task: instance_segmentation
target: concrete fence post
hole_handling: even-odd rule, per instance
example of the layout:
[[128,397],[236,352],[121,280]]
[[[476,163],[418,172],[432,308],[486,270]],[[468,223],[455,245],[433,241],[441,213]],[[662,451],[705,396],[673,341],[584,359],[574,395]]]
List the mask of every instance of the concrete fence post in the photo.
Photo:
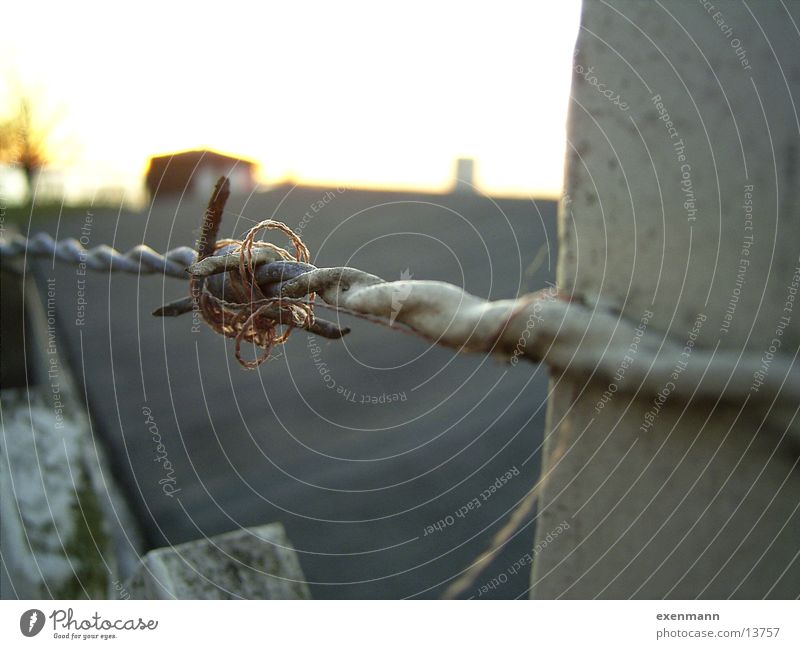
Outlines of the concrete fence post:
[[[574,62],[565,193],[560,213],[559,289],[620,314],[620,326],[631,327],[631,347],[612,382],[564,375],[553,377],[532,583],[533,598],[658,598],[797,597],[799,580],[800,472],[789,432],[797,429],[796,409],[778,408],[758,398],[758,388],[776,355],[795,359],[800,344],[800,307],[795,300],[800,280],[798,169],[800,77],[800,11],[783,3],[586,0]],[[671,398],[684,366],[698,347],[728,355],[747,350],[758,352],[763,362],[753,369],[752,397],[737,404]],[[646,330],[685,344],[684,353],[658,397],[644,397],[621,390],[627,367],[637,363],[637,333]],[[570,528],[549,543],[548,533],[566,521]]]

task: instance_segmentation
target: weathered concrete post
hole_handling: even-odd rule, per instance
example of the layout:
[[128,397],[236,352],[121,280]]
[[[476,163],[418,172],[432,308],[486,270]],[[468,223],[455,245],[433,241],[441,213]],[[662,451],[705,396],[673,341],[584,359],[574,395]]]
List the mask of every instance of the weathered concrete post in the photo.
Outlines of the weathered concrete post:
[[[800,344],[800,305],[796,300],[800,275],[798,173],[800,70],[797,6],[791,21],[783,4],[664,0],[660,3],[585,0],[574,65],[565,196],[560,215],[559,287],[570,294],[621,310],[621,325],[631,329],[631,347],[612,383],[554,376],[543,473],[546,481],[540,507],[531,593],[538,598],[797,597],[800,580],[800,468],[786,429],[797,427],[796,410],[777,409],[757,391],[776,354],[795,359]],[[680,401],[671,395],[695,347],[733,354],[747,348],[763,358],[753,370],[752,397],[732,406],[716,401]],[[627,366],[643,362],[636,340],[643,328],[685,344],[683,356],[655,400],[622,391]],[[547,534],[565,520],[571,527],[549,543]]]

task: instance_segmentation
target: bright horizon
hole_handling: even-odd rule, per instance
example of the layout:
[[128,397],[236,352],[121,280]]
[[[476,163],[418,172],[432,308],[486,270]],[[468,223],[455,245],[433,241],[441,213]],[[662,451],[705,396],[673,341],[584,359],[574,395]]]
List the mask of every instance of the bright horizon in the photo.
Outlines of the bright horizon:
[[148,3],[113,5],[94,1],[77,6],[54,2],[15,3],[4,10],[7,25],[27,25],[26,29],[8,29],[0,46],[4,76],[35,92],[45,115],[61,112],[56,140],[65,142],[58,167],[69,185],[116,185],[132,191],[139,187],[150,155],[189,149],[211,149],[259,162],[262,182],[294,181],[307,184],[442,190],[451,186],[456,157],[475,158],[478,188],[491,194],[553,196],[561,191],[572,52],[579,20],[579,2],[493,3],[490,14],[484,4],[403,2],[393,14],[373,4],[270,4],[253,9],[240,0],[223,5]]

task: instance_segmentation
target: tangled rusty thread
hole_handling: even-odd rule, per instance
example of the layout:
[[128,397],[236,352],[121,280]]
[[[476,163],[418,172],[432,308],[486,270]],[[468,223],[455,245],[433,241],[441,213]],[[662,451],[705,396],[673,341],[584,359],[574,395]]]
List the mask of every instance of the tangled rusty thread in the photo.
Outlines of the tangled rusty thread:
[[[189,284],[191,297],[198,308],[204,321],[217,333],[235,340],[235,358],[246,369],[254,369],[268,359],[274,346],[285,343],[295,327],[309,328],[314,322],[314,294],[309,295],[307,302],[280,297],[266,297],[255,280],[254,248],[269,248],[284,260],[309,263],[311,254],[301,238],[282,222],[269,219],[261,221],[249,230],[243,239],[216,239],[225,203],[229,195],[229,185],[226,178],[221,178],[216,186],[205,215],[197,248],[198,262],[224,248],[233,247],[231,254],[239,254],[238,270],[230,270],[228,287],[234,301],[223,300],[213,295],[206,286],[204,277],[192,276]],[[277,230],[286,235],[294,247],[294,257],[286,249],[269,242],[255,239],[259,232]],[[240,355],[243,340],[261,348],[262,352],[253,360],[246,360]],[[278,307],[282,317],[279,321],[267,315],[267,310],[274,313],[273,306]]]

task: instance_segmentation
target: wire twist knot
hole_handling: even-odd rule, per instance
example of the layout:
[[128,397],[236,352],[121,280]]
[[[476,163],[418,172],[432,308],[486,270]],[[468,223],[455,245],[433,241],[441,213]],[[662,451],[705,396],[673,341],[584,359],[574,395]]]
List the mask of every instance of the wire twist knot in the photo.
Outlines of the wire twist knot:
[[[197,305],[204,320],[214,331],[224,336],[235,339],[235,358],[246,369],[254,369],[268,359],[273,348],[286,342],[295,327],[310,328],[314,323],[314,294],[310,295],[308,301],[301,301],[281,296],[267,296],[260,288],[255,276],[254,249],[265,248],[274,251],[282,260],[309,263],[311,254],[302,239],[282,222],[268,219],[260,222],[250,229],[242,240],[224,239],[217,241],[214,245],[212,254],[225,249],[226,254],[239,254],[238,269],[229,271],[227,288],[232,294],[232,301],[218,298],[209,291],[204,277],[191,276],[190,285],[190,295]],[[257,234],[269,230],[277,230],[285,234],[294,247],[294,256],[284,248],[263,240],[256,240]],[[252,360],[245,360],[241,354],[242,342],[249,342],[263,350]]]

